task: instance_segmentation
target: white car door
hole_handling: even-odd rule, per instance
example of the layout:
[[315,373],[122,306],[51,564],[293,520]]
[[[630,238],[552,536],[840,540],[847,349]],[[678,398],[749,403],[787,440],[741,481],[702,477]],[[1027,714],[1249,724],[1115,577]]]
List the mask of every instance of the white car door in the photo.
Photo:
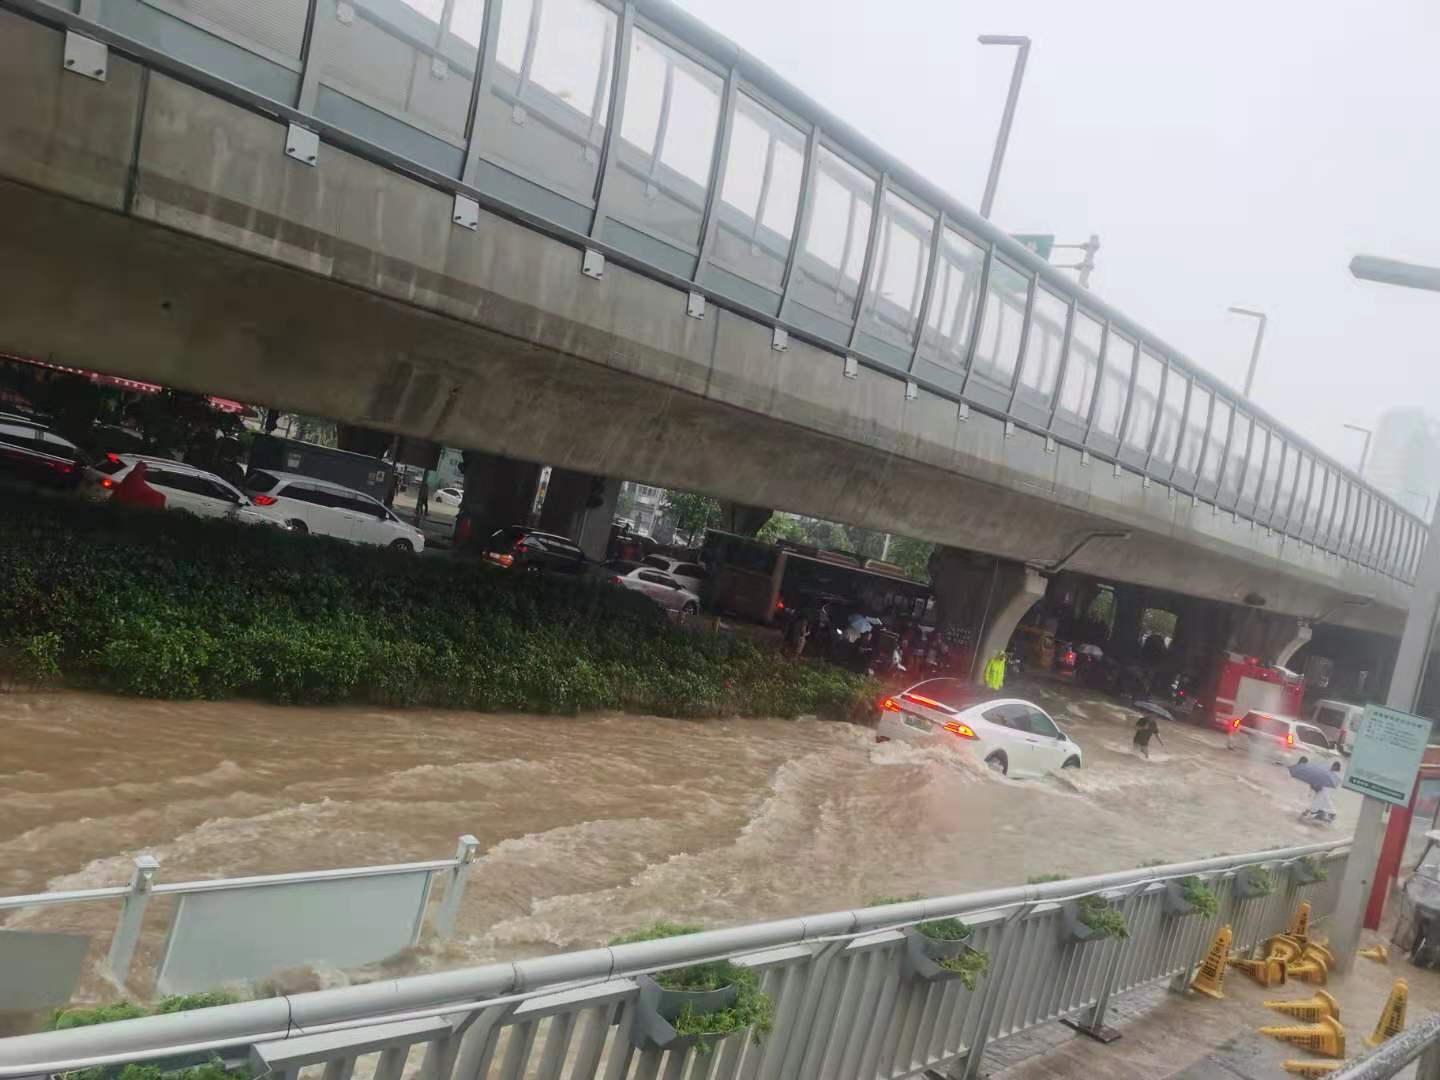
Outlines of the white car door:
[[673,579],[657,570],[647,569],[638,570],[635,575],[645,593],[668,610],[676,608],[678,595]]
[[1035,770],[1036,746],[1026,738],[1028,731],[1028,706],[1015,702],[1000,702],[984,710],[982,716],[988,725],[982,736],[985,742],[984,753],[988,756],[996,749],[1003,750],[1007,761],[1007,774],[1011,776],[1030,776]]
[[205,493],[209,486],[203,479],[191,473],[147,463],[145,481],[164,496],[166,509],[181,510],[200,516],[209,517],[224,516],[216,500]]
[[301,482],[289,482],[278,494],[284,504],[286,520],[300,520],[310,533],[348,540],[352,532],[350,515],[339,513],[329,490]]
[[359,493],[338,496],[354,519],[353,538],[356,542],[386,546],[402,535],[380,502]]
[[1067,759],[1074,754],[1073,745],[1063,738],[1057,726],[1045,712],[1031,705],[1027,710],[1029,730],[1026,740],[1032,747],[1032,760],[1037,772],[1041,773],[1059,770]]

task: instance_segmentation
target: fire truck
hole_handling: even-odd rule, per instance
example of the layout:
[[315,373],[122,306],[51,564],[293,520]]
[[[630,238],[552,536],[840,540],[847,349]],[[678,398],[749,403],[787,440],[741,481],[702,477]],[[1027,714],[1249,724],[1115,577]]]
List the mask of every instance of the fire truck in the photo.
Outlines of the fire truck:
[[1256,657],[1222,651],[1215,659],[1213,668],[1201,694],[1210,722],[1221,729],[1228,729],[1249,711],[1259,711],[1278,717],[1298,719],[1300,715],[1304,681],[1303,676],[1284,668],[1262,664]]

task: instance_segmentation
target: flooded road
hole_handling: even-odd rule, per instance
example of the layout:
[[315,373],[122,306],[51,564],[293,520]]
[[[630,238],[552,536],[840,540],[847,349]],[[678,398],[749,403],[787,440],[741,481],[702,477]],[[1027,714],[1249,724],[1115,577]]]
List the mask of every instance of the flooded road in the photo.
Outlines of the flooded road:
[[[1041,702],[1084,749],[1086,768],[1030,782],[996,776],[953,745],[876,744],[869,728],[816,721],[693,722],[613,715],[572,718],[146,701],[71,693],[0,694],[0,895],[125,884],[136,854],[153,853],[167,881],[446,858],[467,831],[481,840],[453,942],[397,959],[387,971],[414,972],[595,945],[621,930],[664,916],[720,925],[855,906],[883,893],[950,893],[1023,881],[1033,875],[1121,870],[1145,863],[1338,838],[1350,832],[1359,798],[1340,792],[1338,826],[1319,830],[1296,820],[1310,793],[1278,767],[1225,751],[1223,736],[1190,725],[1166,724],[1148,762],[1130,752],[1131,712],[1087,693],[1040,684],[1006,689]],[[31,929],[84,929],[106,946],[117,908],[108,904],[21,910],[0,924]],[[136,971],[151,971],[168,913],[153,903]],[[114,990],[90,978],[84,996],[113,996]],[[344,982],[341,973],[319,973],[320,984]]]

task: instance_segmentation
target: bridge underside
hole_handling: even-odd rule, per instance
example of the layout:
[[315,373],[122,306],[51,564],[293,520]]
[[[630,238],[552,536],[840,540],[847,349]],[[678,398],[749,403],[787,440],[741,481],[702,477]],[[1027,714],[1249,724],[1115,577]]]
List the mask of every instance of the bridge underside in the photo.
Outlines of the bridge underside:
[[[140,378],[588,472],[643,481],[895,532],[1017,560],[1050,564],[1073,552],[1068,569],[1233,604],[1254,593],[1272,610],[1342,623],[1397,633],[1409,590],[1396,582],[1167,491],[976,412],[963,419],[956,403],[921,389],[909,400],[903,379],[864,368],[847,378],[843,358],[799,341],[775,353],[768,327],[711,305],[702,321],[686,316],[684,292],[611,263],[600,282],[581,275],[578,249],[485,212],[475,232],[453,226],[449,195],[327,145],[314,169],[283,156],[284,126],[113,56],[107,84],[63,72],[58,34],[0,12],[0,92],[11,105],[0,126],[0,336],[0,351]],[[1097,538],[1074,549],[1093,531],[1129,530],[1130,539]]]

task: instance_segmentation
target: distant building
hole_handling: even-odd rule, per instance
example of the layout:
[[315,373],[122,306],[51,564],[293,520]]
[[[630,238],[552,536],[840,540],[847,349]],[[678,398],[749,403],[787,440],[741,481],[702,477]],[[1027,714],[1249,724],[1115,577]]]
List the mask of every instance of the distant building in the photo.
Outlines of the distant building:
[[1425,512],[1426,496],[1434,496],[1440,485],[1440,425],[1419,409],[1393,409],[1382,414],[1374,432],[1372,445],[1365,469],[1365,479],[1395,500],[1418,514]]
[[635,499],[632,515],[636,531],[646,535],[653,535],[663,506],[665,489],[635,483],[631,485],[634,491]]

